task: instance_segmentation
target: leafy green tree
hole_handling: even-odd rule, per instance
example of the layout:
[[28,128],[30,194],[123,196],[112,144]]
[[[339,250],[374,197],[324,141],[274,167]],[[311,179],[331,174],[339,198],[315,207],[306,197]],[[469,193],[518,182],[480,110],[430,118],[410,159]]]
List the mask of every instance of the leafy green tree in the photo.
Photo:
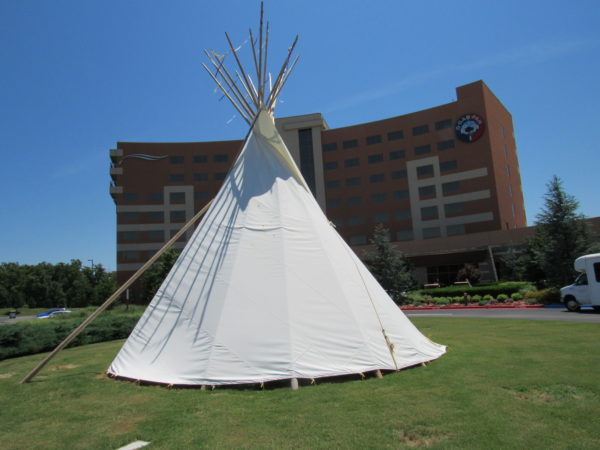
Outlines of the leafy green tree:
[[412,274],[412,267],[406,258],[398,251],[393,248],[389,241],[389,230],[380,224],[375,228],[371,242],[374,246],[373,250],[365,256],[365,263],[371,272],[386,291],[396,302],[402,302],[402,292],[416,288],[416,283]]
[[467,263],[463,265],[463,267],[458,271],[457,276],[457,281],[464,281],[468,280],[470,284],[474,284],[478,283],[481,277],[481,273],[479,269],[475,266]]
[[175,263],[179,255],[173,248],[169,248],[144,274],[141,279],[141,300],[144,302],[150,302]]
[[534,236],[528,241],[528,247],[527,251],[530,255],[530,263],[538,267],[544,275],[545,279],[540,284],[551,287],[560,287],[571,283],[576,275],[572,264],[576,258],[586,253],[592,243],[584,216],[577,212],[579,205],[578,201],[571,195],[565,192],[560,178],[555,175],[547,185],[547,191],[544,197],[544,205],[541,212],[536,216],[536,227]]

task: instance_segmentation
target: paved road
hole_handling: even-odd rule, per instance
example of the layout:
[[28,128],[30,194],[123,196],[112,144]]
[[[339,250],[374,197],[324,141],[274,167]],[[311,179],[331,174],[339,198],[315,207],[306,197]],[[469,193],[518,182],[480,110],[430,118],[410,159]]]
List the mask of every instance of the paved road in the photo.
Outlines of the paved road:
[[530,320],[549,320],[579,322],[591,322],[600,323],[600,313],[593,310],[584,310],[578,313],[572,313],[562,308],[542,308],[538,309],[490,309],[468,310],[436,310],[414,311],[404,311],[408,317],[426,317],[471,318],[521,319]]
[[10,319],[7,317],[0,317],[0,325],[2,324],[6,324],[15,323],[19,321],[33,319],[37,316],[22,316],[18,315],[15,319]]

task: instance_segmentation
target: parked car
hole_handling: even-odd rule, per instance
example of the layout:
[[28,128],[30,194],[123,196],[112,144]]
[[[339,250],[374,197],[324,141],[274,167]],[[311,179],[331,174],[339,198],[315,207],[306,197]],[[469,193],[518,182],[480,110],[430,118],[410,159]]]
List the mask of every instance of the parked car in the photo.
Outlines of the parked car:
[[53,316],[65,313],[71,313],[71,311],[64,308],[54,308],[45,312],[37,314],[36,318],[41,319],[46,319]]

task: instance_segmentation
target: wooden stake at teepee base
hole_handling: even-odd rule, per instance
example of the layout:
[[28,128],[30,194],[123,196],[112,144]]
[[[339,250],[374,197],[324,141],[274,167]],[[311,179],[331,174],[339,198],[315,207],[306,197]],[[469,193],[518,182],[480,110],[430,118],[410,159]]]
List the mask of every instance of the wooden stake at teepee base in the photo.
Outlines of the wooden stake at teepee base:
[[155,262],[159,259],[161,255],[177,241],[194,223],[204,215],[214,200],[210,200],[193,218],[189,221],[160,249],[133,275],[99,307],[89,316],[74,330],[50,353],[19,383],[22,384],[29,382],[40,370],[64,348],[72,341],[99,315],[113,303]]

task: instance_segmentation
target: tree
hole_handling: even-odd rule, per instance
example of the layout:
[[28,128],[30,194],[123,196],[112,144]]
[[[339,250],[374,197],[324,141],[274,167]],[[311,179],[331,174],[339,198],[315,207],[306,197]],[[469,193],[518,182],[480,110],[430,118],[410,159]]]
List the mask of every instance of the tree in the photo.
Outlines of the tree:
[[394,249],[389,241],[389,231],[383,225],[379,224],[375,228],[371,242],[374,247],[373,251],[368,253],[365,257],[365,262],[368,268],[388,294],[396,301],[401,301],[401,292],[416,288],[416,283],[412,275],[412,267],[406,258],[399,252]]
[[574,197],[564,191],[561,179],[555,175],[547,185],[547,191],[544,197],[544,205],[541,212],[536,216],[536,227],[534,235],[528,242],[528,248],[533,264],[539,267],[545,278],[543,284],[549,287],[559,287],[569,284],[573,281],[575,274],[573,263],[576,258],[586,253],[592,244],[584,215],[576,213],[580,204]]
[[467,263],[458,271],[457,276],[457,281],[467,281],[471,284],[475,284],[479,281],[481,277],[481,273],[479,269],[475,266]]
[[179,255],[173,248],[168,248],[163,254],[144,274],[141,279],[141,299],[143,302],[147,302],[151,301],[160,286],[167,276]]

